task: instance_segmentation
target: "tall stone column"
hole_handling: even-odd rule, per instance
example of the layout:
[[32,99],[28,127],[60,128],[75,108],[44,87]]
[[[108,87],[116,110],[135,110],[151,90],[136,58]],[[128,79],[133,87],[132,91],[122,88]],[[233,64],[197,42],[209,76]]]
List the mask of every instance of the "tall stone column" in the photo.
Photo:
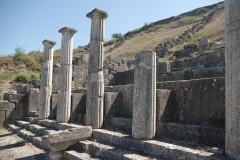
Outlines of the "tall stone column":
[[95,129],[97,128],[101,128],[103,123],[103,105],[104,87],[103,66],[103,59],[104,49],[103,45],[104,41],[104,26],[105,20],[108,16],[106,12],[103,11],[98,9],[94,9],[94,10],[86,15],[89,18],[91,18],[91,26],[90,47],[89,57],[88,76],[87,101],[86,110],[86,125],[88,125],[93,126],[91,127]]
[[39,106],[39,119],[45,119],[49,117],[50,113],[50,102],[52,91],[52,79],[53,61],[53,47],[56,43],[56,42],[48,40],[45,40],[42,42],[44,46],[43,56],[43,60],[41,76],[41,83],[39,99],[38,108]]
[[58,95],[57,114],[57,122],[62,123],[66,123],[68,122],[70,118],[71,106],[71,95],[72,75],[72,64],[73,44],[73,35],[78,31],[76,30],[71,28],[65,27],[61,29],[60,28],[59,33],[62,33],[61,51],[60,60],[60,67],[59,80]]
[[156,53],[151,51],[144,51],[137,54],[136,54],[135,58],[136,64],[134,70],[134,81],[133,104],[133,110],[132,131],[132,136],[137,139],[144,139],[142,140],[152,139],[155,137],[156,127]]
[[225,70],[226,77],[225,81],[226,93],[226,100],[225,105],[226,103],[225,119],[226,117],[225,124],[225,152],[228,157],[232,159],[240,160],[240,37],[240,0],[225,0],[225,20],[226,28],[225,26],[226,48],[225,54],[226,66],[226,72]]

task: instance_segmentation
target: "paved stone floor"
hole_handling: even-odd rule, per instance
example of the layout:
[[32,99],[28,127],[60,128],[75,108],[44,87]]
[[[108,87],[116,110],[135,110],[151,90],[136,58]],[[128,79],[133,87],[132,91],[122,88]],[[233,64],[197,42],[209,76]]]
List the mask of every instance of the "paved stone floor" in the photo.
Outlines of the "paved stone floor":
[[4,129],[0,129],[0,160],[17,160],[15,159],[22,160],[37,160],[48,159],[46,155],[48,155],[45,151],[30,144],[26,143],[25,142],[25,141],[8,131]]

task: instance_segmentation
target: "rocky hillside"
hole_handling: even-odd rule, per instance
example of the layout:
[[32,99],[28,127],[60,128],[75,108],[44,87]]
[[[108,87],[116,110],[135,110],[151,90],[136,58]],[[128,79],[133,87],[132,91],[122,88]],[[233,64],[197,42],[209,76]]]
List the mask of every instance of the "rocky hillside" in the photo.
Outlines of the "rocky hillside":
[[[208,39],[212,42],[224,42],[225,39],[224,34],[224,3],[222,2],[210,6],[202,7],[180,15],[148,24],[119,36],[104,43],[106,56],[113,55],[129,60],[134,59],[135,54],[143,50],[154,50],[164,60],[171,61],[169,55],[180,49],[185,45],[192,43],[198,44],[199,40]],[[38,79],[41,68],[42,53],[39,51],[32,51],[29,53],[25,53],[23,49],[18,47],[15,51],[14,55],[10,56],[0,57],[0,96],[3,92],[10,91],[14,91],[19,83],[25,83],[30,80],[34,79]],[[81,46],[73,51],[75,58],[88,51],[89,44],[84,46]],[[55,64],[59,63],[60,57],[60,49],[55,50],[54,59]],[[159,54],[164,52],[166,54]]]

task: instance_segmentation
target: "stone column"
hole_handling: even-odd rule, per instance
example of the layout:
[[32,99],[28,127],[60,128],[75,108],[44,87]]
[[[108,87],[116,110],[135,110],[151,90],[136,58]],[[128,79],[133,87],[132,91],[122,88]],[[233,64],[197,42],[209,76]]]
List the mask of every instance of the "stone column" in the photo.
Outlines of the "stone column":
[[68,122],[70,118],[71,106],[71,95],[72,75],[72,64],[73,44],[73,35],[78,31],[76,30],[71,28],[65,27],[61,29],[60,28],[59,33],[62,33],[61,51],[60,60],[60,67],[59,80],[58,95],[57,114],[57,122],[62,123],[66,123]]
[[44,46],[43,56],[43,60],[41,76],[41,82],[39,100],[39,104],[38,102],[39,110],[39,119],[45,119],[49,117],[50,113],[50,102],[52,91],[52,77],[53,59],[53,47],[56,43],[56,42],[48,40],[45,40],[42,42]]
[[88,76],[87,101],[86,108],[86,125],[88,125],[93,126],[91,127],[95,129],[97,128],[101,128],[103,123],[103,105],[104,87],[103,66],[103,59],[104,49],[103,45],[104,41],[104,26],[105,20],[108,16],[107,13],[98,9],[94,9],[94,10],[86,15],[89,18],[91,18],[91,26],[90,47],[89,57]]
[[240,15],[240,0],[225,0],[225,20],[226,28],[225,26],[226,48],[225,54],[226,66],[226,72],[225,70],[226,76],[225,82],[226,92],[226,103],[225,101],[226,106],[225,119],[226,117],[225,124],[225,152],[228,157],[232,159],[240,160],[240,55]]
[[133,103],[133,110],[132,131],[132,136],[137,139],[144,139],[142,140],[152,139],[155,137],[156,125],[156,53],[151,51],[144,51],[137,54],[136,54],[135,58],[136,63],[134,71],[134,80]]

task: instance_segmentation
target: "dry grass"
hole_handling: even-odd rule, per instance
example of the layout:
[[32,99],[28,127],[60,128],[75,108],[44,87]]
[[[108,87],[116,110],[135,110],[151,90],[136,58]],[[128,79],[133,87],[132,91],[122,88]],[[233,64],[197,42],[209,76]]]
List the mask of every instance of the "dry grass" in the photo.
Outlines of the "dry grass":
[[[168,24],[162,25],[156,25],[148,30],[149,31],[141,32],[141,35],[128,40],[123,44],[111,52],[107,52],[106,55],[110,55],[109,54],[118,56],[122,58],[129,59],[134,59],[135,54],[145,50],[155,50],[155,47],[160,43],[162,43],[172,39],[175,38],[175,39],[185,31],[190,28],[195,24],[199,22],[202,17],[183,17],[178,21],[172,22]],[[114,46],[112,44],[111,46],[108,46],[105,48],[106,52],[110,48]]]

